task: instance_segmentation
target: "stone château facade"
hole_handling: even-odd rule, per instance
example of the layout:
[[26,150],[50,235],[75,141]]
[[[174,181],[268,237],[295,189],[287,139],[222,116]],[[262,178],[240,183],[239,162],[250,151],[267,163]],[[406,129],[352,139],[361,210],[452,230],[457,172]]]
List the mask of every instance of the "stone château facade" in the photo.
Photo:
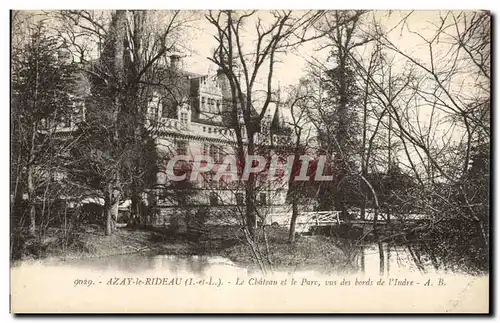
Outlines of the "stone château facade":
[[[225,77],[221,72],[210,75],[197,75],[180,70],[178,55],[171,55],[170,60],[170,70],[177,74],[177,86],[182,90],[166,93],[161,89],[156,90],[148,105],[147,125],[156,136],[156,144],[159,152],[165,156],[165,161],[176,153],[190,156],[209,155],[214,161],[215,167],[219,166],[227,155],[236,155],[236,135],[230,124],[230,108],[231,97]],[[157,194],[155,203],[159,210],[157,217],[146,221],[164,225],[173,213],[184,213],[191,209],[195,211],[203,206],[213,210],[236,208],[246,203],[244,183],[212,182],[209,173],[199,177],[197,181],[189,183],[188,199],[181,201],[169,197],[167,190],[172,188],[164,171],[159,171],[158,176]],[[291,142],[291,131],[285,126],[278,102],[272,102],[268,113],[263,119],[260,125],[260,132],[256,134],[254,140],[257,146],[272,154],[274,146]],[[256,204],[261,212],[281,212],[286,203],[287,183],[272,183],[262,180],[257,183]],[[247,141],[247,134],[244,126],[242,132],[243,142]],[[241,109],[238,113],[239,123],[244,125]]]

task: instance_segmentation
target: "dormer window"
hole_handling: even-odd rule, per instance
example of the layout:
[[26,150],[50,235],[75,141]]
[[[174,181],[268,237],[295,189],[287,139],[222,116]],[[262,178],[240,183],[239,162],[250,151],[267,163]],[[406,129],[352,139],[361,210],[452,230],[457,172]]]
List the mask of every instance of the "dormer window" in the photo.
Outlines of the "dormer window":
[[181,112],[180,117],[180,119],[181,123],[186,124],[188,123],[188,114],[185,112]]
[[64,127],[71,127],[71,118],[69,116],[63,115],[59,117],[60,123],[61,126]]
[[215,112],[214,107],[214,99],[210,98],[208,100],[209,110],[212,114],[213,113]]

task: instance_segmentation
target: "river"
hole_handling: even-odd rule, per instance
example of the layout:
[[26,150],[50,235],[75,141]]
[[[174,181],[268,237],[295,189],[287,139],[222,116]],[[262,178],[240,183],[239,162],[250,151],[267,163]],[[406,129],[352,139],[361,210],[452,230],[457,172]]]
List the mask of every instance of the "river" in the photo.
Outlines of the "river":
[[[197,275],[205,275],[214,273],[221,274],[252,274],[257,272],[257,268],[247,268],[238,265],[225,257],[215,256],[204,256],[192,255],[188,256],[172,255],[162,255],[145,253],[119,255],[96,258],[89,258],[75,259],[63,261],[47,259],[41,261],[41,265],[52,266],[87,269],[98,271],[113,271],[126,272],[132,274],[138,274],[154,272],[158,274],[179,274],[188,272]],[[384,275],[401,274],[436,273],[437,271],[428,258],[421,256],[418,262],[408,247],[391,245],[384,243],[382,247],[384,255],[383,259]],[[353,274],[362,273],[369,275],[379,275],[380,269],[380,256],[378,244],[368,244],[351,250],[344,247],[344,252],[351,252]],[[317,268],[311,267],[306,270],[335,273],[327,268]]]
[[488,276],[481,277],[432,274],[433,268],[422,254],[419,254],[421,266],[414,262],[415,253],[402,246],[382,245],[386,286],[379,286],[380,255],[377,244],[368,244],[354,250],[353,261],[356,265],[354,272],[328,271],[323,268],[314,268],[303,270],[279,270],[268,276],[262,275],[257,269],[237,265],[227,258],[216,256],[178,256],[141,253],[61,261],[47,259],[39,261],[26,261],[11,267],[11,304],[15,312],[31,313],[36,312],[121,313],[128,312],[132,313],[251,312],[291,312],[308,307],[312,311],[339,311],[372,313],[382,310],[408,312],[414,312],[416,304],[423,311],[428,313],[459,310],[468,311],[486,308],[488,293]]

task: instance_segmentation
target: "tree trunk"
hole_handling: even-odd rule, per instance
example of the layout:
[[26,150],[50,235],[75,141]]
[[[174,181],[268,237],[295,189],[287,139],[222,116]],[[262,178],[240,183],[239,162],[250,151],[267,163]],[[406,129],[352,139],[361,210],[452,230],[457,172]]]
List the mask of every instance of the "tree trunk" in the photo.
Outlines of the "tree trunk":
[[391,256],[391,252],[389,243],[387,243],[386,251],[387,255],[387,267],[386,265],[387,269],[386,269],[387,271],[387,275],[390,275],[390,270]]
[[118,200],[115,201],[110,203],[106,209],[105,211],[106,213],[106,224],[105,235],[110,236],[108,235],[112,235],[116,227],[116,221],[118,213]]
[[360,246],[360,263],[361,271],[364,275],[365,271],[365,248],[364,246]]
[[[246,197],[246,212],[245,216],[246,220],[246,225],[252,239],[255,239],[256,235],[257,221],[257,216],[255,208],[256,207],[255,184],[256,179],[254,173],[250,173],[246,185],[245,189]],[[254,142],[253,137],[254,133],[248,130],[248,141],[247,150],[248,156],[254,155]],[[244,160],[245,166],[248,160]],[[245,158],[244,155],[242,155],[242,158]]]
[[107,191],[107,195],[105,198],[105,212],[106,218],[105,235],[109,236],[113,233],[118,214],[119,199],[118,195],[114,193],[114,189],[110,186]]
[[29,215],[30,213],[29,230],[29,234],[33,236],[37,235],[36,234],[36,223],[35,225],[36,217],[36,213],[35,206],[33,202],[30,202],[30,210]]
[[112,206],[112,197],[110,193],[110,192],[109,188],[106,193],[105,199],[104,210],[103,214],[106,218],[105,219],[105,235],[108,236],[112,234],[112,227],[111,223],[112,219],[112,214],[111,210]]
[[255,238],[256,229],[257,225],[255,207],[253,180],[251,180],[253,174],[250,174],[248,183],[245,189],[246,197],[246,226],[252,239]]
[[366,195],[363,199],[363,203],[362,207],[360,211],[360,218],[361,220],[365,220],[366,214]]
[[28,198],[30,211],[29,212],[29,233],[30,235],[35,236],[36,232],[36,213],[34,197],[35,196],[34,192],[33,175],[33,170],[31,166],[28,166],[27,174],[28,190]]
[[380,276],[383,276],[384,274],[385,268],[384,263],[385,265],[385,259],[384,255],[383,244],[378,238],[378,231],[377,234],[378,245],[379,255],[379,270]]
[[105,234],[106,236],[110,236],[112,233],[112,211],[111,207],[108,207],[106,210],[106,223]]
[[295,242],[296,221],[298,217],[298,206],[296,201],[295,198],[292,202],[292,214],[289,232],[289,243],[292,244]]
[[134,225],[138,223],[142,217],[142,205],[140,195],[135,192],[134,192],[131,197],[131,204],[130,211],[131,211],[130,215],[129,224]]

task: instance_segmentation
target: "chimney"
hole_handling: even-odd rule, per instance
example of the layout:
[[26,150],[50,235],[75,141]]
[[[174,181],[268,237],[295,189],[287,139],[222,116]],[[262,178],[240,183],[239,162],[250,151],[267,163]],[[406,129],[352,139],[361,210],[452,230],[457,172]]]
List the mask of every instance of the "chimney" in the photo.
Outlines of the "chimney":
[[178,70],[180,66],[180,55],[178,54],[173,54],[169,56],[170,60],[170,66],[172,70]]
[[228,99],[232,98],[231,97],[231,92],[228,78],[227,77],[222,68],[217,69],[217,82],[222,91],[223,98]]

